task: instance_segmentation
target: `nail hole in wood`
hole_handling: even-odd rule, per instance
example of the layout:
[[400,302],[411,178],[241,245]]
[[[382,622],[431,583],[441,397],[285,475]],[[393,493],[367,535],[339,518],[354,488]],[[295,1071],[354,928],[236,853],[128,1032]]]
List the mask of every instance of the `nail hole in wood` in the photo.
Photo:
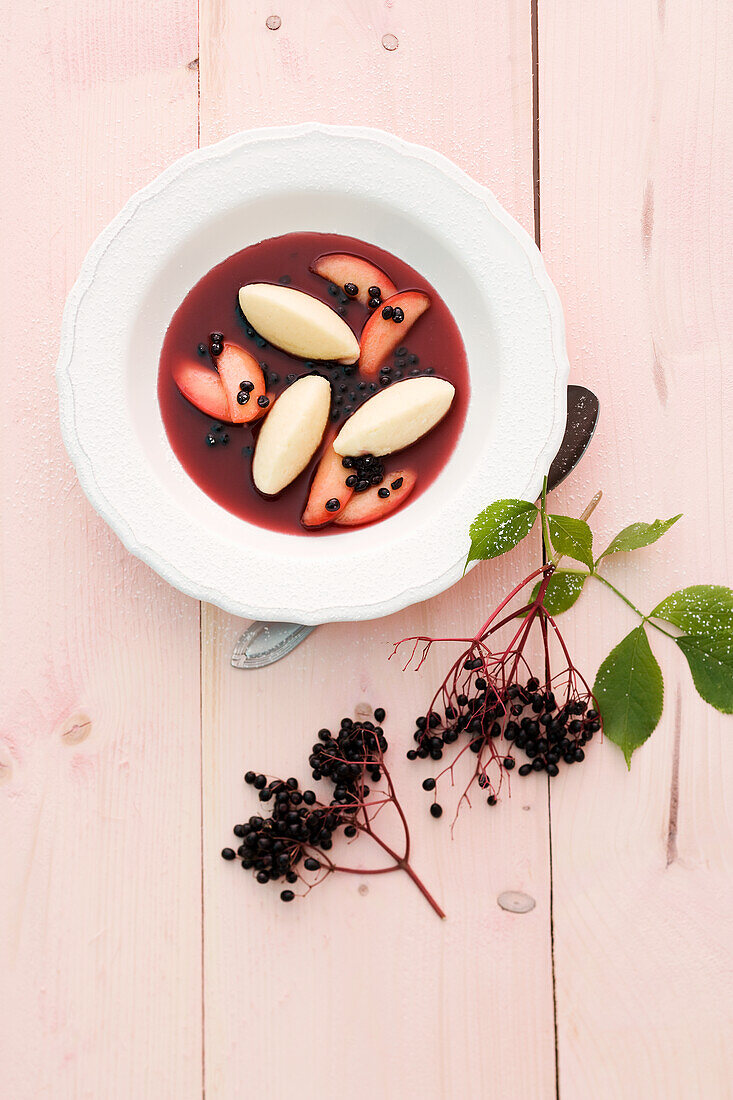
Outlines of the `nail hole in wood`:
[[382,36],[381,42],[384,49],[391,52],[397,49],[399,45],[399,42],[396,36],[392,34],[386,34]]
[[368,886],[363,883],[358,886],[358,892],[361,896],[365,896],[368,894],[369,890]]
[[535,908],[536,904],[535,899],[524,893],[516,891],[507,891],[500,894],[497,898],[497,903],[503,910],[517,914],[521,914],[529,912]]
[[282,21],[280,15],[270,15],[266,20],[266,26],[269,30],[276,31],[281,27]]

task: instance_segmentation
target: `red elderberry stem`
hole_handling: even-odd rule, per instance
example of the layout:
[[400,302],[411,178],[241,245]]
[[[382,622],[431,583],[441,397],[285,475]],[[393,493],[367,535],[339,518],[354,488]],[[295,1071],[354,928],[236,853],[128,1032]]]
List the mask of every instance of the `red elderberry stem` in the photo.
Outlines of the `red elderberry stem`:
[[550,566],[544,565],[534,571],[515,587],[505,598],[492,613],[489,618],[478,632],[476,637],[482,637],[496,618],[518,593],[532,581],[550,569],[554,572],[554,565]]

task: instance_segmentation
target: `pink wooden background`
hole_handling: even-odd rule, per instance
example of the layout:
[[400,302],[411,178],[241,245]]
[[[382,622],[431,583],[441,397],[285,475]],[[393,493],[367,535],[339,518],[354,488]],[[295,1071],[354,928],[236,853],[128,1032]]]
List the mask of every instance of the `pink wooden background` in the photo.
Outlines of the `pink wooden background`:
[[[668,692],[662,724],[627,774],[620,753],[608,743],[551,786],[533,776],[493,813],[479,808],[460,820],[456,839],[425,815],[424,797],[405,761],[396,767],[415,826],[417,863],[450,915],[441,925],[402,877],[330,882],[305,902],[288,908],[218,858],[242,812],[244,766],[289,775],[310,733],[365,700],[388,708],[388,731],[397,742],[424,704],[430,677],[406,678],[385,662],[389,643],[403,634],[477,625],[486,606],[527,563],[521,551],[499,566],[479,568],[454,591],[385,621],[324,627],[286,662],[255,674],[232,671],[227,654],[243,623],[179,595],[126,553],[83,498],[59,438],[53,371],[63,302],[90,242],[129,196],[181,153],[246,127],[311,119],[378,125],[441,150],[486,185],[531,232],[538,214],[542,248],[565,307],[573,376],[598,392],[604,413],[591,453],[558,496],[579,512],[599,486],[605,494],[595,522],[606,535],[633,519],[686,513],[661,545],[608,567],[647,606],[683,583],[731,581],[733,530],[730,524],[733,392],[733,96],[733,18],[727,0],[539,0],[535,36],[530,0],[317,0],[66,0],[44,3],[3,3],[3,179],[2,560],[2,690],[0,694],[0,1094],[4,1099],[97,1098],[369,1097],[656,1098],[733,1096],[733,724],[698,701],[677,653],[661,649]],[[626,609],[595,590],[574,611],[569,634],[591,671],[632,623]],[[537,902],[527,915],[506,913],[495,900],[505,890],[521,890]],[[533,67],[538,73],[539,125],[533,121]],[[539,151],[539,186],[533,186],[534,141]]]

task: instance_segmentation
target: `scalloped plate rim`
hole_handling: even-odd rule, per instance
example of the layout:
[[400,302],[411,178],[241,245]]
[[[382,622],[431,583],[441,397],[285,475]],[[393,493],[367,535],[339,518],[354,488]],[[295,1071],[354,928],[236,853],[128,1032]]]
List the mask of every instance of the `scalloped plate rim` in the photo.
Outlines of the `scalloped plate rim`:
[[[85,494],[101,518],[112,528],[128,551],[151,567],[163,579],[194,599],[211,603],[238,617],[318,625],[325,622],[370,620],[386,616],[445,591],[464,576],[465,553],[432,581],[408,588],[384,600],[358,605],[325,607],[312,611],[292,607],[253,606],[228,593],[204,585],[185,575],[152,547],[139,540],[125,518],[102,492],[76,429],[74,395],[69,370],[73,356],[78,312],[105,252],[143,203],[156,196],[191,166],[205,159],[218,158],[252,140],[288,138],[313,133],[374,141],[429,164],[451,177],[456,184],[482,200],[496,219],[510,232],[526,255],[532,274],[545,298],[551,322],[551,339],[555,368],[555,409],[548,438],[543,444],[523,495],[532,500],[539,494],[542,479],[561,442],[565,424],[565,392],[570,369],[565,343],[565,323],[559,295],[547,272],[542,255],[527,231],[503,208],[490,189],[476,181],[443,154],[421,144],[410,142],[377,128],[357,126],[335,126],[312,121],[289,126],[260,127],[237,132],[213,144],[193,149],[179,158],[131,196],[119,212],[98,235],[88,251],[64,306],[56,370],[62,438]],[[466,573],[478,563],[472,561]]]

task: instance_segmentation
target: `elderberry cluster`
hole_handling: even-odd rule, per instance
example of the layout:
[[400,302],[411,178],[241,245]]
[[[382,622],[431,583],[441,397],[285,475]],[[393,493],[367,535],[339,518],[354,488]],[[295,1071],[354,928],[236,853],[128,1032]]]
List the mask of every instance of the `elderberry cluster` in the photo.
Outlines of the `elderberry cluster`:
[[[252,815],[246,822],[234,826],[233,833],[241,842],[237,850],[227,847],[222,850],[222,858],[231,861],[239,857],[243,869],[253,871],[257,881],[262,884],[283,879],[291,885],[302,879],[300,868],[310,872],[329,871],[330,859],[323,855],[332,848],[334,834],[341,829],[346,837],[354,837],[358,830],[353,819],[371,789],[363,783],[366,775],[375,782],[381,778],[381,760],[388,746],[382,727],[369,721],[354,721],[348,717],[342,719],[339,730],[335,735],[325,728],[319,731],[318,740],[312,747],[309,760],[314,780],[328,779],[333,785],[333,796],[328,806],[320,802],[312,789],[302,790],[296,778],[268,780],[265,775],[249,771],[244,776],[245,782],[258,791],[259,800],[264,804],[271,803],[269,816]],[[283,889],[280,896],[285,903],[295,898],[294,890]],[[385,713],[381,708],[375,711],[375,718],[383,720]]]
[[513,743],[530,761],[518,767],[518,773],[523,776],[533,771],[546,771],[551,778],[558,774],[560,761],[569,764],[583,762],[585,755],[583,746],[602,728],[598,714],[589,704],[589,699],[581,697],[570,698],[559,704],[552,690],[539,691],[539,681],[532,677],[526,685],[512,684],[506,691],[510,717],[504,724],[503,733],[504,739]]
[[353,487],[356,493],[361,493],[374,486],[380,485],[384,479],[385,475],[384,465],[381,459],[371,454],[360,456],[347,456],[342,459],[342,466],[352,472],[347,476],[345,484],[349,487]]
[[[499,690],[480,675],[471,682],[470,674],[484,665],[479,658],[468,658],[462,666],[469,675],[463,692],[453,697],[454,705],[445,706],[443,719],[435,709],[417,718],[414,738],[417,746],[406,753],[409,760],[424,759],[441,760],[446,747],[456,742],[464,734],[468,736],[468,750],[477,755],[496,738],[496,755],[500,737],[511,744],[505,749],[500,749],[497,756],[501,768],[511,772],[517,763],[511,750],[520,750],[529,760],[518,768],[518,775],[525,776],[534,771],[545,771],[549,777],[558,776],[560,763],[573,764],[584,760],[584,746],[601,728],[600,716],[590,705],[590,696],[582,697],[568,687],[564,701],[559,702],[551,688],[542,689],[537,677],[530,677],[525,684],[514,682]],[[436,791],[436,779],[428,778],[422,783],[425,791]],[[434,817],[442,816],[442,808],[434,800],[429,810]],[[484,772],[478,772],[478,781],[480,787],[491,786]],[[492,790],[487,799],[489,806],[497,803],[496,795]]]

